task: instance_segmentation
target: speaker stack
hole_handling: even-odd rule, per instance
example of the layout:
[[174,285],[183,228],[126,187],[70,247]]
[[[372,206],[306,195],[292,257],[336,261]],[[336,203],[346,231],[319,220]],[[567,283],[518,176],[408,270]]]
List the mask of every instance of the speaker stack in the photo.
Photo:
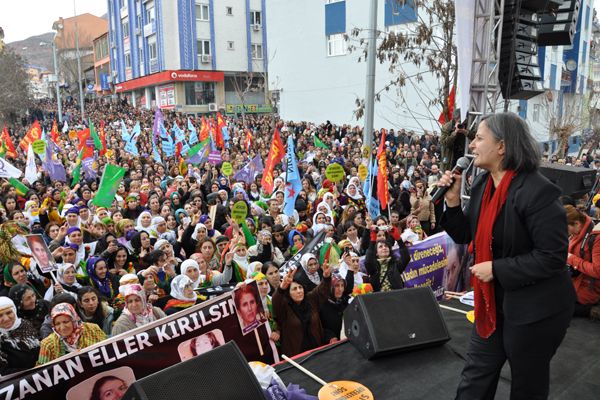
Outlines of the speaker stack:
[[540,22],[538,36],[538,43],[540,46],[559,45],[571,46],[575,33],[581,4],[579,0],[568,0],[560,3],[555,12],[544,13],[540,14]]

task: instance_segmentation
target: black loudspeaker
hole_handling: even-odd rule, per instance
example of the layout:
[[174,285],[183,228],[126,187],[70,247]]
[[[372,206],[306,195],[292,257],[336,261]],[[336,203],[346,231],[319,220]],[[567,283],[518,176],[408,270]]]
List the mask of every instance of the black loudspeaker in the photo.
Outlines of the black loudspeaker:
[[370,359],[393,353],[411,350],[443,344],[450,339],[446,325],[432,290],[428,287],[419,287],[357,296],[344,312],[344,322],[346,335],[352,344],[362,353],[365,358]]
[[547,178],[562,189],[564,195],[568,195],[574,198],[579,198],[590,192],[595,182],[596,176],[596,170],[576,167],[559,164],[542,164],[540,167],[540,172]]
[[265,400],[261,387],[241,352],[235,343],[231,341],[210,351],[143,378],[132,384],[124,395],[123,400],[158,400],[183,399],[206,400],[224,399],[233,400]]

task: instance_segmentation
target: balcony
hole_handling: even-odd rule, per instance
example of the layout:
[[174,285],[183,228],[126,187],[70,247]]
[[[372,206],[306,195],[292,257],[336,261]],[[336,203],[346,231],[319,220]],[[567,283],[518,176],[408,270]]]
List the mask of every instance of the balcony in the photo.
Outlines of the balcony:
[[149,65],[150,63],[149,70],[150,70],[149,73],[151,74],[157,72],[158,72],[159,67],[158,63],[158,59],[151,59]]
[[151,21],[151,22],[145,25],[143,29],[144,37],[150,36],[156,32],[156,21]]

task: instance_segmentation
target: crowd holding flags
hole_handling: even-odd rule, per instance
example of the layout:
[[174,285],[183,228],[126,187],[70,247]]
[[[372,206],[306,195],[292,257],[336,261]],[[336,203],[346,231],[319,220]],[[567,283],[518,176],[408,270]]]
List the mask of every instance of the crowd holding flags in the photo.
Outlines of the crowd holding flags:
[[267,190],[267,193],[272,193],[274,186],[274,181],[273,172],[276,165],[282,160],[285,155],[285,149],[281,140],[280,135],[278,129],[276,129],[274,135],[266,162],[265,170],[261,181],[261,185]]

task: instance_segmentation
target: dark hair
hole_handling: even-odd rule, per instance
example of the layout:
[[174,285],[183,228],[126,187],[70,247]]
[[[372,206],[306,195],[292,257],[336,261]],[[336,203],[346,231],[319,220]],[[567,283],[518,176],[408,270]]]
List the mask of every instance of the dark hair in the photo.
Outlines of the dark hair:
[[64,293],[55,294],[57,295],[53,296],[49,304],[49,308],[50,310],[56,306],[57,304],[64,303],[68,303],[75,307],[77,306],[77,302],[75,298],[70,294],[66,292],[62,292]]
[[[103,309],[101,302],[103,297],[97,289],[93,287],[89,286],[83,286],[78,290],[77,295],[77,311],[83,321],[89,321],[96,324],[102,329],[105,317]],[[89,293],[94,293],[97,297],[98,301],[98,305],[91,319],[85,315],[81,305],[82,300],[84,295]]]
[[534,171],[538,169],[541,157],[540,149],[538,144],[531,134],[526,121],[514,113],[507,112],[489,115],[484,117],[481,122],[485,122],[495,138],[504,142],[505,153],[502,163],[503,170],[510,170],[527,172]]
[[[212,331],[200,336],[206,336],[209,338],[211,345],[213,349],[219,346],[220,344],[214,333]],[[190,349],[192,353],[193,356],[197,356],[198,354],[196,351],[196,343],[199,337],[196,337],[191,340],[190,345]]]
[[118,377],[112,375],[108,375],[101,378],[96,381],[94,385],[91,393],[90,400],[101,400],[101,387],[107,382],[117,380],[121,381],[126,386],[126,382],[122,379]]
[[154,250],[144,256],[142,260],[147,266],[155,265],[161,257],[165,255],[165,252],[161,250]]
[[262,304],[261,301],[257,286],[245,285],[235,290],[234,295],[234,301],[237,309],[240,309],[241,305],[241,299],[244,294],[249,294],[253,296],[257,304],[257,305]]

